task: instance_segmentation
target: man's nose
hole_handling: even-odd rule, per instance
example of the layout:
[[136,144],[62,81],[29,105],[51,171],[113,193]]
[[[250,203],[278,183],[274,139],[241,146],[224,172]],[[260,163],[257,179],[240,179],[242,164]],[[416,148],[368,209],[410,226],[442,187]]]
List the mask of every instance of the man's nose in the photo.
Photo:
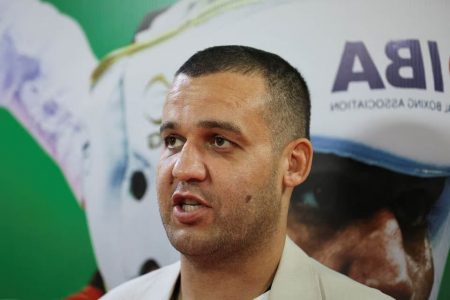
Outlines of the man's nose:
[[181,151],[179,152],[172,170],[172,176],[180,181],[190,182],[191,181],[202,181],[206,178],[207,174],[206,167],[203,160],[204,156],[195,146],[186,142],[183,147]]
[[405,251],[401,230],[394,214],[389,209],[381,209],[374,214],[370,220],[359,225],[359,240],[355,247],[349,252],[350,256],[348,268],[346,273],[350,277],[364,284],[380,290],[398,299],[410,299],[413,293],[412,282],[409,272],[407,253]]

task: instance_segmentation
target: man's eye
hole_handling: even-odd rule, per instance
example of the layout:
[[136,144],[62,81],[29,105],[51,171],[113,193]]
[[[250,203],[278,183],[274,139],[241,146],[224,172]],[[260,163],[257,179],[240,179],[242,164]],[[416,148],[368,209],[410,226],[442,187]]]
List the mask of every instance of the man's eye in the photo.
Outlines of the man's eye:
[[224,137],[217,135],[213,137],[212,144],[214,147],[221,148],[226,148],[231,146],[231,142],[224,138]]
[[174,136],[169,136],[165,138],[164,137],[165,145],[166,147],[170,149],[175,149],[183,146],[184,142],[178,137]]
[[425,190],[417,188],[409,191],[404,191],[402,195],[393,203],[391,205],[391,210],[394,212],[397,219],[400,224],[405,227],[419,227],[423,226],[427,224],[427,218],[432,206],[433,201],[430,199]]

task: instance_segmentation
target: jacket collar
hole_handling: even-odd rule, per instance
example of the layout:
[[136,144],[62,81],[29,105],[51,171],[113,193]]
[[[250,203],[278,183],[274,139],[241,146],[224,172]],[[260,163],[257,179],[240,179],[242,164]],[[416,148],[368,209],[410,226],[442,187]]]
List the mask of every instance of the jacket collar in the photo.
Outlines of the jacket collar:
[[270,293],[270,299],[284,299],[282,300],[296,299],[313,300],[322,299],[319,276],[312,266],[311,263],[311,258],[293,242],[290,238],[286,237],[286,241],[284,247],[282,256],[276,273],[272,285]]
[[[315,300],[322,299],[319,276],[312,266],[310,257],[293,242],[290,238],[286,237],[286,240],[280,262],[273,281],[269,295],[269,298],[273,300],[278,299],[288,300],[293,299]],[[155,294],[148,294],[149,299],[165,299],[170,300],[178,280],[180,273],[180,261],[165,268],[164,269],[164,276],[160,276],[160,282],[155,283],[158,288],[148,291]]]

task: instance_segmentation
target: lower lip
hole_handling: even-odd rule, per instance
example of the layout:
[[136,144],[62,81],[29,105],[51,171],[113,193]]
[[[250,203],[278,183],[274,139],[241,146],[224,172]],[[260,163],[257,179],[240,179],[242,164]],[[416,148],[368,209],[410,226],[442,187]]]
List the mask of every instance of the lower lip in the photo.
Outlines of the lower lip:
[[196,223],[197,223],[202,220],[208,212],[208,207],[204,206],[201,206],[195,210],[187,212],[183,210],[181,206],[178,205],[173,207],[173,215],[177,221],[183,224],[190,225]]

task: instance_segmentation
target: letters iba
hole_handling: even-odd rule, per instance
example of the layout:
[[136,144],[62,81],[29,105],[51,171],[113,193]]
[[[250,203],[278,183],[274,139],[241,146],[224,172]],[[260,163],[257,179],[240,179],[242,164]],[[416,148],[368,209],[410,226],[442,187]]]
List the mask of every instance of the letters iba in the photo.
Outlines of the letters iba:
[[[391,62],[386,68],[385,75],[387,82],[394,87],[405,88],[426,89],[426,82],[422,51],[419,40],[413,39],[388,42],[385,47],[385,53]],[[344,91],[348,90],[350,82],[366,81],[371,89],[381,89],[385,88],[383,81],[367,49],[361,40],[356,42],[346,42],[332,90],[332,92]],[[444,91],[440,59],[437,43],[434,41],[428,41],[428,51],[430,59],[434,83],[434,90],[440,92]],[[410,68],[412,75],[408,77],[403,76],[399,73],[401,68]],[[363,71],[354,71],[354,66],[357,58],[358,59]],[[404,49],[409,52],[409,57],[405,58],[400,55],[400,51]]]

